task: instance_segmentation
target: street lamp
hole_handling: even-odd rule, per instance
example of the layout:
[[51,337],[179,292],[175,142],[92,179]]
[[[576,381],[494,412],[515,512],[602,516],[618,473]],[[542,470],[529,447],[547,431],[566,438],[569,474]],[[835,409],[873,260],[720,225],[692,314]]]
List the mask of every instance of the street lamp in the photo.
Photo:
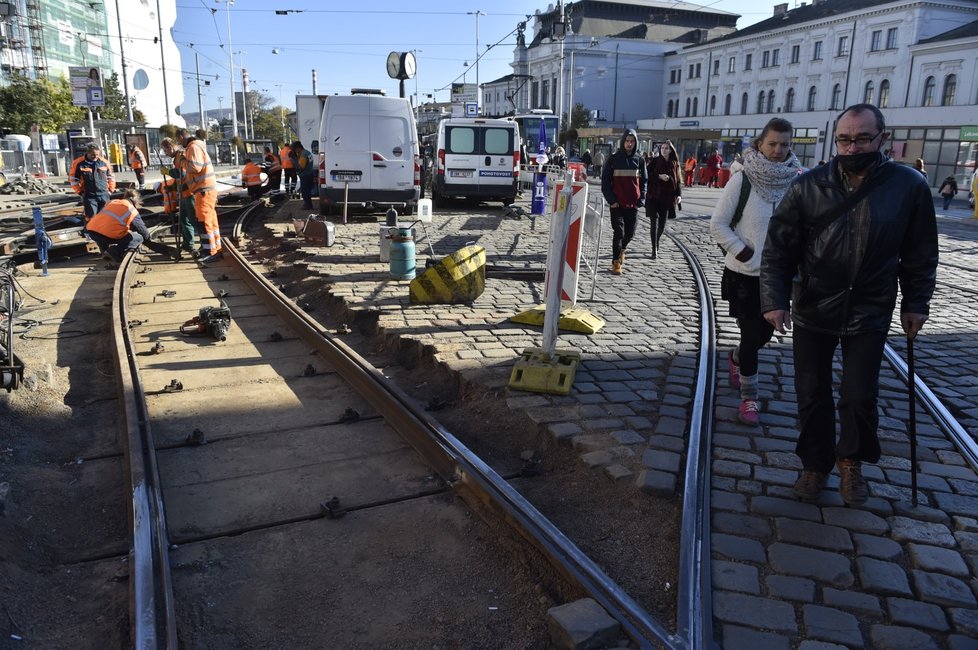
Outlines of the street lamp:
[[282,141],[283,143],[287,142],[287,134],[285,124],[285,111],[283,102],[282,97],[282,92],[283,84],[279,83],[274,85],[279,89],[280,105],[280,116],[283,136]]
[[249,52],[240,50],[236,52],[239,56],[239,66],[241,70],[242,78],[242,108],[243,126],[244,138],[247,139],[252,136],[249,136],[248,115],[247,105],[248,79],[248,75],[243,63],[243,55]]
[[475,55],[476,53],[475,66],[476,70],[477,104],[481,112],[481,90],[479,87],[479,61],[480,57],[479,46],[479,17],[487,15],[479,10],[478,10],[473,12],[467,12],[468,15],[475,15],[476,21],[476,28]]

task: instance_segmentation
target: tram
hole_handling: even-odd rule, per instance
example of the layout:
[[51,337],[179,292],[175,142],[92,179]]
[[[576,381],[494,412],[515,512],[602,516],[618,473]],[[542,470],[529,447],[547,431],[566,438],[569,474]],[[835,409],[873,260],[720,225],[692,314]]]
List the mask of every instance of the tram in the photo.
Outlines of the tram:
[[524,146],[529,156],[534,156],[538,152],[540,123],[544,122],[546,130],[547,142],[554,149],[558,133],[559,121],[550,109],[533,109],[526,113],[514,115],[512,119],[518,124],[521,138]]

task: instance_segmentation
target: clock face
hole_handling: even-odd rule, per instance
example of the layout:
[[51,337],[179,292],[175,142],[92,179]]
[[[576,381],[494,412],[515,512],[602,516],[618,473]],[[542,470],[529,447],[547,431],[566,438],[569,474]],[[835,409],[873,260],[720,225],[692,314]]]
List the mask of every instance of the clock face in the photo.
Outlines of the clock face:
[[404,78],[409,79],[415,77],[417,66],[415,55],[411,52],[405,52],[403,60],[403,71]]
[[396,79],[401,71],[400,53],[396,52],[392,52],[388,55],[387,62],[387,72],[390,77]]

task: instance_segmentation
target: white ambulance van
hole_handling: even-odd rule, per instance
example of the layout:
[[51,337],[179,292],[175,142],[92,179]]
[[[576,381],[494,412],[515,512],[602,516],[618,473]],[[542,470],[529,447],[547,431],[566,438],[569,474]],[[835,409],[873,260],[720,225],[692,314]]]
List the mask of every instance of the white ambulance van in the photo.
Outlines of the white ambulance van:
[[385,210],[392,206],[402,214],[414,214],[420,194],[420,150],[413,110],[407,98],[386,97],[381,90],[352,89],[351,95],[326,96],[324,103],[319,133],[319,182],[320,212],[325,215],[342,213],[344,194],[350,209]]
[[517,194],[520,159],[520,139],[518,125],[512,119],[466,118],[448,118],[440,122],[437,137],[437,158],[432,190],[435,205],[440,205],[448,198],[501,201],[505,204],[514,203]]

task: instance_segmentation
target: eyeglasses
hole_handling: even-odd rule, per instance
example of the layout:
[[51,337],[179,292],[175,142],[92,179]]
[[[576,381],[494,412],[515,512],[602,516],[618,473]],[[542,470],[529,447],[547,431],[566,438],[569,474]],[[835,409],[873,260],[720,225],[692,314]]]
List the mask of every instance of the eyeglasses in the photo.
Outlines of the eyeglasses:
[[859,148],[867,146],[884,132],[881,131],[872,136],[858,136],[854,138],[843,136],[839,136],[834,139],[835,143],[839,149],[847,149],[854,144]]

